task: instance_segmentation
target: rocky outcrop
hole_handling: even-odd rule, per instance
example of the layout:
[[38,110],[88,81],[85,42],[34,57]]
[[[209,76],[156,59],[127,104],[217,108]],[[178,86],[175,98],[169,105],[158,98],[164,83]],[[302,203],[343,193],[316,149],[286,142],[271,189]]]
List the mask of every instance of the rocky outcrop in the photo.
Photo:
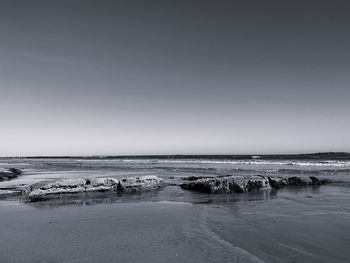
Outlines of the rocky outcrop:
[[242,193],[265,189],[277,189],[288,186],[320,185],[326,183],[327,181],[317,179],[316,177],[306,177],[308,178],[294,177],[285,178],[279,177],[269,177],[257,175],[248,177],[244,176],[237,176],[225,175],[227,176],[207,177],[187,177],[182,179],[186,182],[179,184],[172,184],[164,181],[156,176],[148,176],[124,178],[119,179],[113,178],[85,178],[69,179],[50,182],[38,183],[30,186],[23,192],[24,200],[32,202],[56,198],[64,195],[71,194],[102,192],[109,192],[113,194],[131,194],[138,193],[153,192],[167,185],[177,185],[186,190],[198,191],[203,193],[214,194]]
[[164,186],[164,181],[156,176],[143,176],[141,177],[135,177],[120,179],[119,182],[118,187],[118,191],[124,193],[138,193],[157,190],[162,187]]
[[95,192],[113,192],[123,194],[139,193],[149,191],[153,191],[157,190],[163,186],[163,181],[159,178],[155,176],[144,176],[140,177],[135,177],[119,179],[111,178],[96,178],[86,179],[82,178],[62,180],[48,183],[40,183],[29,186],[24,192],[25,201],[40,201],[66,194],[73,194]]
[[277,189],[287,186],[288,186],[289,182],[288,184],[288,180],[287,178],[275,177],[268,177],[269,183],[272,188]]
[[184,183],[180,185],[182,189],[196,191],[206,193],[239,193],[248,192],[256,190],[269,189],[278,189],[287,186],[296,186],[317,185],[321,185],[327,182],[320,180],[315,177],[304,178],[296,177],[285,178],[277,177],[253,176],[249,177],[237,176],[224,176],[224,177],[195,178],[189,178],[188,182]]
[[0,181],[10,180],[16,178],[21,174],[22,174],[22,171],[20,169],[14,168],[0,168]]
[[240,176],[226,176],[224,177],[208,178],[204,178],[196,180],[191,181],[180,185],[182,189],[188,190],[192,190],[201,192],[206,193],[240,193],[247,192],[255,190],[266,189],[271,188],[269,181],[267,177],[257,176],[246,177]]
[[327,182],[324,180],[319,180],[318,178],[314,177],[291,177],[287,178],[275,177],[268,177],[271,187],[277,189],[287,186],[297,186],[316,185],[321,185],[325,183]]

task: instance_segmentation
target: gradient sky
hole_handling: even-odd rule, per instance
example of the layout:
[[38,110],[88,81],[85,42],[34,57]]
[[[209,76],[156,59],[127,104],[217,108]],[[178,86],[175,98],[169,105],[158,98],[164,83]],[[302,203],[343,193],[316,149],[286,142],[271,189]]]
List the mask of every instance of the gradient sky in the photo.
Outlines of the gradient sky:
[[122,154],[188,154],[279,153],[325,151],[350,151],[350,1],[292,0],[265,1],[257,0],[228,1],[158,0],[91,1],[63,0],[1,0],[0,8],[0,156]]

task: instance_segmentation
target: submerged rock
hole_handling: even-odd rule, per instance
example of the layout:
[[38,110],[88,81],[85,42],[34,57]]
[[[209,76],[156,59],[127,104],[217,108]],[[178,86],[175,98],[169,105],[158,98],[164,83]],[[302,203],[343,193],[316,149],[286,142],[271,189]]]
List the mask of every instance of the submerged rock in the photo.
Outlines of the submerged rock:
[[69,179],[46,183],[39,183],[29,186],[24,192],[25,199],[32,202],[35,201],[48,200],[46,199],[57,197],[63,194],[92,193],[90,192],[113,192],[122,194],[139,193],[146,191],[150,191],[157,190],[163,186],[163,181],[159,178],[155,176],[144,176],[140,177],[135,177],[119,179],[111,178],[92,178],[86,179],[82,178],[74,179]]
[[326,181],[321,181],[315,177],[305,178],[294,177],[286,178],[276,177],[254,176],[247,177],[239,176],[226,176],[222,177],[197,178],[199,179],[191,178],[190,177],[189,182],[181,184],[181,188],[187,190],[191,190],[206,193],[239,193],[248,192],[256,190],[267,189],[272,189],[270,188],[278,189],[287,186],[295,186],[316,185],[320,185],[326,183]]
[[22,174],[22,170],[15,168],[0,168],[0,181],[9,180],[16,178],[17,178],[18,175]]

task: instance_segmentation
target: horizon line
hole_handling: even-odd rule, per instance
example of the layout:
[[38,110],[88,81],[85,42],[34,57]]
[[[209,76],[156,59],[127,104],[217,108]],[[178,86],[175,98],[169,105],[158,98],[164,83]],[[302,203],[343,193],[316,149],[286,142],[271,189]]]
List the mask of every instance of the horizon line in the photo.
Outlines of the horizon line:
[[115,154],[109,155],[104,154],[82,155],[37,155],[15,156],[0,156],[0,158],[95,158],[114,158],[137,157],[165,157],[169,156],[180,157],[187,157],[194,156],[198,157],[205,156],[210,157],[208,156],[215,157],[239,157],[248,156],[252,157],[257,156],[294,156],[317,155],[325,155],[329,154],[344,155],[350,155],[350,152],[344,151],[328,151],[326,152],[308,152],[300,153],[302,152],[294,153],[261,153],[263,154],[256,153],[236,154],[238,153],[230,154],[194,154],[196,153],[190,154],[119,154],[113,155]]

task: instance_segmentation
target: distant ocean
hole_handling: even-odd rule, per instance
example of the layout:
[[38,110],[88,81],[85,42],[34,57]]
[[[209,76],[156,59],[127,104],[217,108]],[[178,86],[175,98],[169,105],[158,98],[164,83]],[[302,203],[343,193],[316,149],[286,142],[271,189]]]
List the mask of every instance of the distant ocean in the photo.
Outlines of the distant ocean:
[[111,157],[106,156],[88,157],[62,157],[14,158],[0,158],[0,167],[5,168],[13,167],[23,169],[25,173],[16,179],[10,181],[0,182],[0,196],[2,189],[19,191],[31,184],[46,180],[52,180],[83,177],[128,177],[136,175],[155,175],[165,179],[169,178],[180,179],[183,177],[194,176],[236,175],[247,176],[256,175],[289,177],[294,176],[304,177],[315,176],[322,178],[331,179],[334,181],[350,182],[350,155],[343,153],[325,153],[321,154],[291,155],[233,155],[181,156],[177,155],[173,156],[133,156]]

